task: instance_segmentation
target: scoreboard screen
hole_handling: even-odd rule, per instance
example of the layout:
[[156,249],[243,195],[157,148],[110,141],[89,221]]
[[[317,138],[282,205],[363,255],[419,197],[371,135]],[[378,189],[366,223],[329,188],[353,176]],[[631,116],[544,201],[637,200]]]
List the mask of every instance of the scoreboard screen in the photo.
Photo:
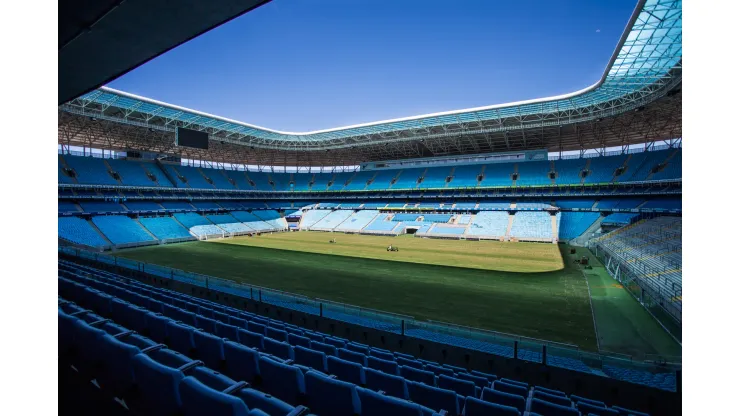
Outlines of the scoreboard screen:
[[177,127],[176,132],[176,145],[179,146],[195,148],[202,149],[208,149],[208,140],[209,138],[208,133],[189,129]]

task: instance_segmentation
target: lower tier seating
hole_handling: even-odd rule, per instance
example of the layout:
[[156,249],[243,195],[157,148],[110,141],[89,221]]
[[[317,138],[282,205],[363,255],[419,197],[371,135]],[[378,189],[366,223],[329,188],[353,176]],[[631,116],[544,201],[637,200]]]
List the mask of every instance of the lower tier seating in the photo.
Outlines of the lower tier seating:
[[85,376],[96,379],[100,386],[144,414],[170,414],[174,413],[224,415],[258,415],[300,415],[310,412],[320,415],[437,415],[531,414],[598,415],[645,414],[586,398],[485,373],[419,359],[409,355],[376,348],[266,318],[177,292],[156,288],[115,274],[61,260],[59,266],[59,358],[71,363]]

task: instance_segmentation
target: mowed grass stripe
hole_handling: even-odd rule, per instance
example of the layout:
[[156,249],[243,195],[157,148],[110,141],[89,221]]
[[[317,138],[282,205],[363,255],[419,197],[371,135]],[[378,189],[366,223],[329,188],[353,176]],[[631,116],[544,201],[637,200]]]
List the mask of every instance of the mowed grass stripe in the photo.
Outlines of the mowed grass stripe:
[[[521,243],[515,244],[492,241],[472,241],[416,238],[411,236],[394,237],[314,232],[265,234],[259,237],[211,240],[210,243],[231,244],[337,255],[448,266],[519,272],[539,272],[563,269],[562,259],[556,246],[551,244],[531,243]],[[399,252],[386,252],[388,245],[399,247]],[[338,242],[331,244],[327,242],[334,237]]]
[[[430,319],[556,341],[576,344],[587,349],[595,349],[596,344],[585,281],[578,267],[567,263],[561,270],[533,273],[521,273],[383,260],[314,253],[237,244],[223,244],[208,242],[194,242],[170,245],[145,247],[120,252],[121,256],[143,261],[324,299],[413,316],[421,320]],[[401,238],[394,240],[394,246],[406,243]],[[557,250],[558,246],[535,244]],[[321,234],[325,242],[331,234]],[[287,236],[312,233],[286,233]],[[438,240],[408,239],[430,242]],[[337,241],[344,239],[343,235],[337,235]]]

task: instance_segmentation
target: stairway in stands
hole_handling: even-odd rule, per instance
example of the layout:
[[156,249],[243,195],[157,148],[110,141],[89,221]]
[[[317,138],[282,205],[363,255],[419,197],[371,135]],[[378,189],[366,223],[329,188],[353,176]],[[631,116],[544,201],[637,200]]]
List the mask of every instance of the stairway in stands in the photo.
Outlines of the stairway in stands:
[[[70,168],[63,156],[63,155],[59,154],[58,157],[64,169],[73,171],[74,173],[74,170]],[[79,183],[76,177],[76,174],[74,177],[68,175],[64,172],[61,173],[68,177],[75,183]]]

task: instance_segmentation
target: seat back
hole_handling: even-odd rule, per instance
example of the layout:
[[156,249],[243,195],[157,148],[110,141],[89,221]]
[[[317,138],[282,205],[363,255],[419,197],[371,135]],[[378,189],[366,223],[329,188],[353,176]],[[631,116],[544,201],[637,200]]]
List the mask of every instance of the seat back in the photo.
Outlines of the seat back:
[[491,387],[491,382],[486,379],[486,378],[467,373],[458,373],[456,378],[460,379],[474,382],[477,387],[482,388]]
[[338,348],[338,357],[348,361],[355,362],[365,367],[367,366],[367,358],[364,354],[343,348]]
[[257,350],[264,351],[264,335],[244,329],[238,329],[239,344],[240,343],[249,347],[259,349]]
[[253,382],[256,377],[260,375],[259,358],[259,353],[255,350],[238,343],[230,341],[225,341],[224,345],[225,371],[228,375],[237,380],[243,380],[249,382]]
[[360,402],[362,415],[382,415],[405,416],[422,416],[422,407],[418,404],[409,402],[405,400],[389,396],[385,396],[369,389],[359,387],[356,389]]
[[303,365],[319,371],[325,373],[327,372],[326,365],[326,355],[322,352],[300,346],[296,346],[294,349],[294,355],[296,364]]
[[311,341],[309,338],[299,335],[293,333],[289,333],[287,338],[287,342],[291,345],[295,347],[296,346],[302,346],[306,348],[310,348],[311,346]]
[[548,402],[534,397],[531,401],[530,411],[536,413],[544,415],[561,416],[581,416],[578,410],[572,407],[568,407],[553,403]]
[[406,379],[426,384],[430,386],[435,386],[435,378],[434,373],[405,366],[400,366],[400,375]]
[[451,414],[457,415],[460,414],[457,394],[451,390],[442,389],[418,382],[409,381],[407,384],[409,395],[409,399],[424,406],[428,407],[436,411],[445,410]]
[[195,344],[196,356],[201,360],[209,367],[216,369],[221,368],[224,358],[223,341],[224,340],[210,333],[209,333],[198,330],[193,332],[193,339]]
[[406,384],[406,380],[402,377],[396,375],[392,375],[372,368],[365,368],[365,374],[366,386],[371,389],[377,391],[384,391],[386,395],[397,397],[403,399],[408,399],[408,390]]
[[328,356],[337,356],[337,349],[335,346],[321,342],[315,341],[311,341],[310,348],[314,350],[320,351],[324,353]]
[[283,342],[287,342],[288,338],[287,336],[287,332],[281,329],[270,327],[266,327],[265,330],[265,336],[274,340]]
[[266,337],[265,337],[263,341],[264,345],[264,351],[269,354],[271,354],[282,359],[287,360],[294,358],[293,347],[286,342],[279,341]]
[[476,397],[476,388],[475,384],[471,381],[464,380],[442,374],[443,375],[439,375],[437,382],[438,387],[455,391],[458,394],[465,396],[471,396]]
[[193,416],[206,414],[216,416],[246,416],[249,411],[245,403],[239,398],[211,388],[201,383],[193,377],[188,376],[183,379],[179,386],[179,391],[183,406],[183,414],[186,416],[194,415]]
[[132,360],[132,367],[136,384],[145,407],[155,414],[169,415],[177,412],[180,408],[182,403],[180,399],[179,389],[179,385],[184,376],[179,370],[163,365],[153,360],[144,354],[137,354]]
[[517,386],[499,381],[493,381],[493,389],[495,390],[518,395],[524,397],[528,397],[528,391],[525,387]]
[[534,390],[532,396],[539,399],[552,403],[562,405],[567,407],[571,407],[572,403],[569,398],[563,396],[551,394],[544,392],[540,390]]
[[470,396],[466,397],[464,405],[463,416],[520,416],[520,411],[513,407],[488,402]]
[[365,384],[365,372],[363,366],[358,363],[348,361],[337,357],[329,356],[327,358],[327,370],[330,375],[334,375],[341,380],[360,385]]
[[221,322],[217,320],[215,327],[215,335],[221,338],[225,338],[234,341],[238,341],[238,329],[236,326]]
[[307,402],[311,411],[321,415],[333,416],[360,415],[360,403],[355,384],[328,377],[315,371],[308,371],[305,376]]
[[263,389],[278,398],[289,403],[298,403],[302,398],[305,392],[304,375],[298,367],[278,362],[260,355],[259,361],[259,365]]
[[524,412],[526,405],[526,399],[520,395],[508,393],[487,388],[483,388],[480,399],[489,402],[514,407],[521,412]]
[[577,409],[584,415],[592,414],[599,416],[615,416],[620,414],[618,410],[602,407],[582,401],[577,404]]
[[388,374],[394,375],[398,375],[398,365],[395,361],[391,361],[371,356],[367,358],[368,367],[382,371]]

